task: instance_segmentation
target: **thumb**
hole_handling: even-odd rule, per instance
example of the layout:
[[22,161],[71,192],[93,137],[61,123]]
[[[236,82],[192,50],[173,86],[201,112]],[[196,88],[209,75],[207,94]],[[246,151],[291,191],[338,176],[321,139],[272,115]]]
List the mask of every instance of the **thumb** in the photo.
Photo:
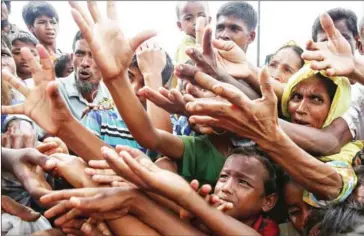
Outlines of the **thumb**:
[[277,98],[274,92],[272,85],[269,81],[269,76],[267,68],[265,66],[260,72],[259,77],[259,81],[261,90],[263,97],[264,98],[265,98],[272,101],[277,100]]
[[[55,81],[53,81],[48,84],[46,90],[47,88],[47,95],[49,98],[53,107],[56,108],[64,108],[65,106],[64,100],[63,99],[60,94],[58,87],[58,83]],[[68,109],[67,107],[66,109]]]
[[156,36],[157,34],[157,32],[156,31],[148,30],[137,34],[137,35],[130,39],[130,45],[132,49],[133,52],[135,52],[138,47],[144,42],[152,37]]
[[234,48],[235,44],[233,41],[227,41],[214,39],[212,43],[215,48],[219,50],[225,51],[229,51]]
[[52,170],[56,167],[56,163],[47,156],[37,151],[37,155],[28,155],[27,158],[28,162],[34,164],[34,165],[38,165],[43,169],[47,171],[51,171]]

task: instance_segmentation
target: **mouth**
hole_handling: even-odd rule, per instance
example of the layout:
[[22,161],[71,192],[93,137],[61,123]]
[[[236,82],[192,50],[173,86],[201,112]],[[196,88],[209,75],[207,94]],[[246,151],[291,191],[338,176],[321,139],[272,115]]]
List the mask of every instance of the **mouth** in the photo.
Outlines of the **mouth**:
[[55,33],[53,32],[46,32],[46,36],[49,38],[55,38]]
[[311,126],[310,123],[307,122],[302,120],[297,119],[293,119],[292,123],[303,125],[305,126],[309,126],[310,127]]
[[87,71],[82,70],[78,72],[78,77],[83,80],[86,80],[90,78],[91,77],[91,73],[90,73]]
[[20,67],[25,68],[29,68],[29,66],[25,63],[20,63],[20,65],[19,63]]

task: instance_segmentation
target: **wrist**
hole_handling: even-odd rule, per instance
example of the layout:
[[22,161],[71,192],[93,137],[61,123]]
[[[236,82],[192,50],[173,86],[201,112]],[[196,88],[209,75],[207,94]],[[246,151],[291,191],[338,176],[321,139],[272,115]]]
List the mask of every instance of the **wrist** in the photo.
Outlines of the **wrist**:
[[145,207],[146,196],[138,190],[134,188],[132,188],[128,191],[129,199],[126,205],[127,208],[129,213],[131,213],[134,215],[138,216],[142,215],[142,212],[145,211]]

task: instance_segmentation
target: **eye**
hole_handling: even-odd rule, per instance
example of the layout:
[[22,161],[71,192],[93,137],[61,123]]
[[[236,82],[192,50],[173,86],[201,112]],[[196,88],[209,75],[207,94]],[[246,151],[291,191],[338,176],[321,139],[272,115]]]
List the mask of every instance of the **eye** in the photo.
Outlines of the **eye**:
[[285,72],[288,73],[292,73],[290,74],[294,73],[290,70],[292,69],[287,68],[285,68]]
[[185,20],[187,21],[191,21],[192,19],[192,17],[186,17]]
[[217,25],[216,30],[219,31],[223,31],[224,30],[224,26],[222,25]]
[[301,214],[301,210],[298,208],[292,208],[294,209],[289,209],[288,211],[288,215],[291,216],[296,216],[300,214]]
[[301,94],[296,93],[292,95],[290,101],[298,102],[299,101],[303,99],[301,98],[303,98]]
[[19,50],[12,51],[12,54],[15,55],[20,55],[20,50]]
[[235,26],[232,26],[231,29],[233,32],[238,32],[239,30],[239,28]]
[[53,20],[51,21],[50,22],[50,23],[55,25],[56,24],[58,23],[54,20]]
[[312,97],[312,101],[316,104],[322,104],[323,103],[323,99],[317,96],[313,96],[315,97]]
[[220,174],[219,181],[225,181],[228,177],[228,175],[224,174]]
[[277,63],[273,62],[271,62],[268,66],[272,68],[277,68]]
[[239,182],[239,184],[250,186],[250,184],[246,181],[244,179],[240,179]]

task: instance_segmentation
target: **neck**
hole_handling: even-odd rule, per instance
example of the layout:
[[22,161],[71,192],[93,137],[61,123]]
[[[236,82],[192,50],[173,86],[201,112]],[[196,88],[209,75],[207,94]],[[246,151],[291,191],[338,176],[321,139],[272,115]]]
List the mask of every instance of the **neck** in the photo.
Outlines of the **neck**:
[[19,73],[17,73],[17,75],[20,79],[24,80],[32,78],[31,74]]
[[91,92],[87,93],[82,93],[82,96],[90,103],[92,103],[98,92],[98,90],[96,89]]

